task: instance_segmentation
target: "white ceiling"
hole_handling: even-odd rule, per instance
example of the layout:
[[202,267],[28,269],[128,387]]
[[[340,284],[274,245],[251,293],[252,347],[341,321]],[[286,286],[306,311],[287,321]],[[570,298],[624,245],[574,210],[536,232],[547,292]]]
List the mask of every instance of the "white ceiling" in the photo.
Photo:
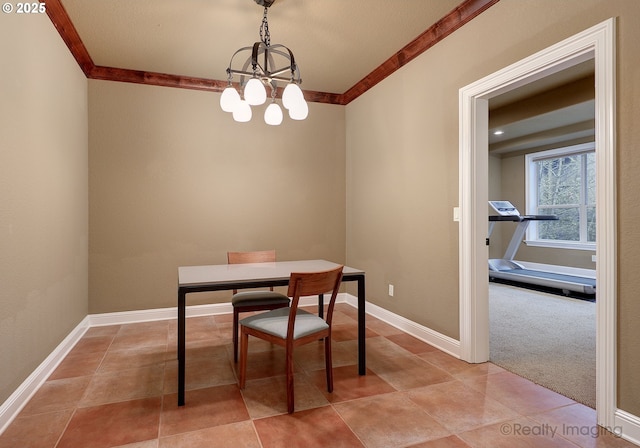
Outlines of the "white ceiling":
[[[264,8],[252,0],[111,0],[107,1],[61,0],[67,12],[95,65],[102,66],[224,81],[231,56],[237,50],[260,40],[259,34]],[[352,87],[440,19],[461,4],[462,0],[277,0],[267,11],[271,43],[285,45],[293,51],[302,75],[304,90],[341,94]],[[491,142],[501,146],[498,151],[503,152],[531,147],[531,138],[542,138],[542,133],[585,132],[576,128],[593,114],[593,104],[579,104],[501,125],[506,133],[500,137],[491,136]],[[491,99],[490,109],[503,107],[585,75],[592,67],[583,65]]]
[[[594,60],[588,60],[524,86],[490,99],[489,104],[490,114],[489,147],[492,154],[503,154],[509,152],[567,144],[583,139],[593,138],[595,134],[595,107],[593,75],[594,71]],[[501,136],[493,133],[498,130],[502,131]],[[494,120],[495,115],[499,116]]]
[[[259,41],[259,31],[264,8],[251,0],[114,0],[105,1],[61,0],[95,64],[103,66],[220,80],[226,80],[226,71],[231,57],[236,50]],[[277,0],[268,10],[268,21],[272,44],[282,44],[292,49],[302,74],[302,89],[342,94],[462,2],[457,0]]]

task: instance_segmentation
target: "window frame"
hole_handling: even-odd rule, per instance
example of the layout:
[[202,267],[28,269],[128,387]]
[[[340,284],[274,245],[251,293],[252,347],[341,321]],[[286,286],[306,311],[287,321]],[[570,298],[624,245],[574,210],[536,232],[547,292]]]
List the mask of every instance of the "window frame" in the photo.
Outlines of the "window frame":
[[[537,211],[538,206],[537,195],[538,191],[537,182],[537,172],[535,162],[542,159],[558,158],[564,156],[568,156],[593,152],[595,153],[595,142],[574,145],[542,151],[530,153],[525,155],[525,195],[526,213],[530,215],[540,214]],[[537,225],[536,221],[531,221],[526,233],[525,242],[528,246],[586,250],[592,251],[596,250],[596,242],[580,241],[554,240],[547,240],[537,239]],[[581,201],[579,205],[580,209],[586,209],[591,204],[587,204],[586,186],[585,182],[581,182]],[[581,218],[580,225],[580,235],[586,238],[587,230],[587,220]],[[582,179],[586,179],[586,166],[583,164],[581,168],[583,171]],[[582,210],[580,214],[582,218]]]

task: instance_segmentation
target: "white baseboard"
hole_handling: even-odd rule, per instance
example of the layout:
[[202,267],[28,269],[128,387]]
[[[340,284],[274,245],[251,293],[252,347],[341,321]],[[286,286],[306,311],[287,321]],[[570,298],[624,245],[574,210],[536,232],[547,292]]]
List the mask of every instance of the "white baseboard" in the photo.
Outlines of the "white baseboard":
[[50,375],[52,373],[89,328],[89,318],[87,315],[47,357],[25,380],[0,407],[0,435],[6,429]]
[[[90,327],[126,324],[173,319],[177,319],[177,307],[143,310],[96,314],[89,315]],[[211,315],[227,314],[232,313],[232,307],[230,303],[216,303],[218,304],[195,305],[186,307],[186,317],[193,317]]]
[[[87,315],[36,369],[0,407],[0,435],[4,431],[64,358],[90,327],[172,319],[177,317],[176,307],[170,308]],[[366,303],[367,313],[453,356],[460,358],[460,342],[371,303]],[[615,428],[608,429],[628,441],[640,446],[640,417],[618,409],[615,414]],[[230,303],[188,306],[186,312],[187,317],[226,314],[233,312]],[[357,298],[351,294],[340,293],[336,303],[346,303],[357,309]],[[302,306],[312,306],[317,303],[317,297],[304,297],[300,302]]]
[[619,435],[624,439],[636,445],[640,446],[640,417],[618,409],[615,413],[615,427],[613,430],[609,428],[608,429],[615,434]]
[[[460,341],[454,339],[423,326],[371,303],[366,303],[366,312],[371,315],[445,352],[460,359]],[[346,302],[357,309],[357,297],[349,295]]]
[[[177,307],[168,308],[130,311],[121,312],[94,314],[88,316],[91,327],[135,323],[173,319],[177,318]],[[192,317],[227,314],[233,313],[233,309],[230,302],[222,303],[186,306],[186,317]],[[317,296],[300,298],[300,306],[312,306],[317,304]],[[336,303],[346,302],[347,293],[339,293],[336,299]],[[328,297],[325,297],[325,304],[328,303]]]

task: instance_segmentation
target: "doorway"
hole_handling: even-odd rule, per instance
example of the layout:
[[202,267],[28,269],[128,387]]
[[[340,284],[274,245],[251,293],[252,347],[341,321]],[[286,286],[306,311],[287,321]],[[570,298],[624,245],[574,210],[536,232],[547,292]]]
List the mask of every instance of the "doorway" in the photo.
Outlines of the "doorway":
[[595,131],[597,178],[597,258],[596,273],[598,293],[596,333],[597,355],[596,362],[597,388],[596,407],[598,424],[613,427],[616,407],[616,315],[616,221],[615,174],[615,20],[610,19],[478,81],[460,90],[460,287],[460,351],[462,359],[475,363],[487,361],[489,356],[488,278],[486,237],[488,229],[487,215],[488,189],[488,109],[489,99],[591,59],[595,65],[595,93],[596,115]]
[[[595,282],[595,224],[592,218],[595,208],[594,81],[594,60],[589,60],[501,95],[489,99],[488,191],[490,200],[509,201],[516,209],[496,210],[488,206],[490,219],[489,266],[490,361],[507,370],[595,409],[596,381],[596,359],[595,294],[590,293]],[[538,216],[541,220],[522,220],[521,215]]]

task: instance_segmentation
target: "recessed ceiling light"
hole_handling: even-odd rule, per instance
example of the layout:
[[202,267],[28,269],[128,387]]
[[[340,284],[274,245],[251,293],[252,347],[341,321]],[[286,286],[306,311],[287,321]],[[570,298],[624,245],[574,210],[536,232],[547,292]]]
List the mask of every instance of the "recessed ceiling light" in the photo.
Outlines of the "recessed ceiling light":
[[504,131],[500,130],[496,130],[495,132],[494,130],[494,135],[500,135],[504,134]]

